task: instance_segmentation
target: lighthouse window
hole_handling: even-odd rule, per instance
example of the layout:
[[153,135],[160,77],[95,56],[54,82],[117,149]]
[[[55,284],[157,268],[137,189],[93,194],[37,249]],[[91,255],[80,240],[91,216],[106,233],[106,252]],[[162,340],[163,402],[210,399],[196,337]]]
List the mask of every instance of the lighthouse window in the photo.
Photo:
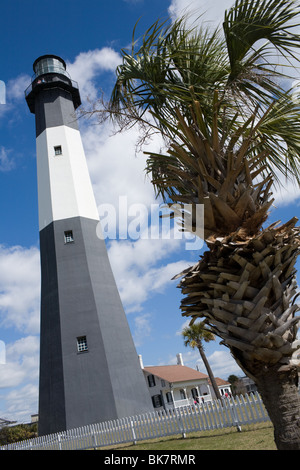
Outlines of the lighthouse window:
[[54,148],[55,156],[60,155],[62,155],[62,147],[60,146],[55,146]]
[[77,348],[78,352],[81,352],[88,351],[87,339],[86,336],[80,336],[82,337],[77,337]]
[[65,243],[70,243],[74,242],[73,233],[72,231],[65,231],[64,233],[64,237]]

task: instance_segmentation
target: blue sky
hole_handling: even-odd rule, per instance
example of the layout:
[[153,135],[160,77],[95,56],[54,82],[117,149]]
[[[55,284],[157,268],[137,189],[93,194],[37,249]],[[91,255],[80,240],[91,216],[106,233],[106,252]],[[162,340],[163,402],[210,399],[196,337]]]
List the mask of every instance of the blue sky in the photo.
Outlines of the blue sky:
[[[24,98],[24,90],[30,84],[33,61],[42,54],[55,54],[65,58],[71,78],[79,82],[83,104],[87,104],[87,99],[96,100],[101,88],[108,94],[113,84],[115,67],[120,63],[120,49],[129,45],[135,23],[140,18],[137,34],[141,33],[157,19],[180,15],[185,9],[203,11],[208,8],[203,0],[111,0],[107,3],[96,0],[55,0],[51,2],[31,0],[12,0],[1,3],[0,22],[1,58],[0,79],[6,83],[6,103],[0,105],[0,339],[5,344],[6,362],[0,360],[0,417],[25,422],[30,420],[30,415],[37,412],[38,386],[40,274],[39,261],[38,216],[34,116],[30,113]],[[176,282],[169,280],[181,270],[197,261],[200,252],[186,249],[186,240],[112,240],[107,243],[110,259],[138,353],[142,355],[144,365],[176,364],[176,354],[182,352],[185,365],[205,371],[197,352],[185,348],[180,333],[185,321],[181,316],[179,308],[181,295]],[[114,134],[109,124],[100,126],[81,118],[80,127],[91,177],[99,210],[102,204],[110,204],[118,209],[120,200],[125,197],[128,205],[139,204],[149,207],[156,202],[151,184],[144,176],[145,158],[141,152],[136,154],[134,145],[139,134],[135,128],[123,134]],[[220,346],[218,340],[206,346],[206,352],[216,376],[226,379],[229,374],[243,375],[226,348]],[[287,184],[282,194],[276,194],[276,208],[270,216],[270,221],[280,220],[286,221],[299,212],[299,190]],[[231,1],[212,0],[205,16],[214,22],[221,22],[224,10],[231,5]],[[159,150],[161,142],[156,137],[147,148]]]

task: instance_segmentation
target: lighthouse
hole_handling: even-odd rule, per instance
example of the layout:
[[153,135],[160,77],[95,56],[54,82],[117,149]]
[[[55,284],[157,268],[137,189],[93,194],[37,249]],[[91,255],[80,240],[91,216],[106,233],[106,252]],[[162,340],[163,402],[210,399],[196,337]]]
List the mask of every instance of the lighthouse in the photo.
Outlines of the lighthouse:
[[35,60],[33,65],[34,73],[31,83],[24,94],[31,113],[35,114],[41,275],[40,375],[39,384],[39,436],[90,424],[139,414],[152,409],[150,397],[137,355],[130,330],[108,258],[105,242],[99,235],[99,217],[91,183],[75,111],[81,102],[78,86],[69,76],[63,59],[54,55],[44,55]]

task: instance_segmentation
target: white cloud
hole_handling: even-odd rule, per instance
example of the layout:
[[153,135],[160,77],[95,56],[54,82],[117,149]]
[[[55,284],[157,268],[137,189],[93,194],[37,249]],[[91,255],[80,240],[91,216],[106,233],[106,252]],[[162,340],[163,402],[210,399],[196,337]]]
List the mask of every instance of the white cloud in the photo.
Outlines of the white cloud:
[[39,330],[39,310],[40,288],[40,264],[39,251],[37,247],[27,248],[18,246],[10,247],[0,246],[0,318],[1,326],[5,328],[12,327],[24,332],[36,334]]
[[24,100],[24,93],[25,89],[29,86],[31,82],[31,78],[29,75],[25,74],[20,74],[17,78],[9,80],[7,86],[7,100],[20,100],[20,99]]
[[21,388],[16,388],[10,391],[5,397],[7,404],[5,414],[5,418],[16,421],[19,423],[29,423],[31,414],[37,413],[38,409],[38,384],[29,383]]
[[36,336],[28,336],[20,339],[13,343],[6,345],[6,363],[1,365],[0,384],[0,389],[13,387],[17,387],[22,383],[28,381],[33,381],[38,378],[39,352],[39,338]]
[[26,374],[25,376],[24,372],[18,363],[10,362],[9,364],[8,362],[5,364],[1,364],[0,367],[1,376],[0,383],[0,389],[7,388],[16,387],[26,379]]
[[122,301],[125,307],[127,312],[141,311],[143,303],[155,294],[162,294],[165,290],[173,281],[171,281],[172,277],[187,267],[188,262],[183,260],[171,262],[164,264],[164,260],[173,253],[176,253],[180,247],[181,241],[175,240],[144,240],[140,239],[134,242],[126,241],[118,242],[114,241],[110,243],[108,253]]
[[294,180],[294,182],[290,181],[284,181],[280,187],[276,187],[273,191],[273,197],[275,198],[274,205],[276,207],[283,207],[291,204],[297,202],[297,201],[300,197],[300,188]]
[[95,78],[104,72],[114,72],[116,68],[121,62],[121,56],[114,49],[107,47],[103,47],[105,48],[92,50],[86,52],[82,52],[78,55],[73,63],[67,63],[67,69],[72,79],[78,82],[82,100],[84,101],[88,98],[93,101],[100,97],[99,91],[95,84]]
[[[15,78],[8,81],[5,85],[5,104],[0,105],[0,118],[6,118],[8,113],[11,113],[12,117],[11,116],[10,120],[11,125],[15,119],[19,117],[18,105],[19,105],[21,100],[24,101],[24,92],[26,88],[30,85],[31,81],[31,77],[26,74],[22,74]],[[1,159],[0,161],[0,167],[1,165]]]
[[[237,364],[230,352],[226,347],[222,347],[222,349],[217,349],[211,354],[207,354],[207,358],[212,370],[215,377],[219,377],[227,381],[228,376],[232,374],[236,375],[241,377],[245,375],[244,373]],[[195,369],[197,366],[200,372],[207,374],[207,372],[204,364],[197,349],[189,349],[182,354],[183,358],[183,363],[187,366]],[[176,363],[175,358],[172,363]]]
[[240,376],[240,377],[245,375],[244,373],[237,364],[228,349],[224,347],[224,350],[215,350],[212,354],[208,356],[208,360],[212,368],[213,372],[216,377],[227,378],[232,374]]
[[5,412],[1,411],[1,415],[9,419],[21,422],[29,422],[31,414],[37,412],[39,367],[39,336],[28,336],[6,345],[6,360],[5,364],[0,364],[0,401]]
[[37,336],[31,336],[33,335],[21,338],[14,343],[8,345],[6,353],[7,361],[13,361],[17,360],[22,362],[20,363],[24,363],[24,357],[26,359],[39,351],[39,340]]
[[200,21],[204,20],[210,22],[215,26],[219,24],[223,21],[224,15],[225,10],[230,8],[234,4],[234,0],[213,0],[209,2],[205,0],[172,0],[171,4],[169,8],[169,13],[172,19],[174,20],[183,15],[189,15],[189,22],[192,23],[199,18],[200,15],[203,15]]
[[[117,207],[119,203],[119,197],[125,195],[129,205],[137,203],[149,205],[155,201],[154,191],[151,182],[145,176],[144,170],[146,163],[146,157],[141,153],[136,154],[136,144],[138,137],[138,130],[135,129],[122,133],[113,134],[113,129],[109,123],[88,126],[89,122],[85,122],[81,132],[89,169],[94,189],[96,200],[98,204],[110,203]],[[151,147],[155,152],[158,148],[160,143],[158,138]]]

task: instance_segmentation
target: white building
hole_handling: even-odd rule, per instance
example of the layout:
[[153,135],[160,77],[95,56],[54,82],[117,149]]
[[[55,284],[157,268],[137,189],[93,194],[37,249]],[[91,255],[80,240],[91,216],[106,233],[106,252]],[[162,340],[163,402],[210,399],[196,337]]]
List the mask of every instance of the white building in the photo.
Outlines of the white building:
[[[184,366],[182,359],[182,354],[177,354],[177,365],[155,366],[150,366],[144,367],[141,356],[139,356],[141,364],[154,408],[167,410],[171,408],[210,401],[215,398],[208,375],[186,366]],[[230,384],[222,379],[215,378],[220,390],[221,395],[231,394]]]

